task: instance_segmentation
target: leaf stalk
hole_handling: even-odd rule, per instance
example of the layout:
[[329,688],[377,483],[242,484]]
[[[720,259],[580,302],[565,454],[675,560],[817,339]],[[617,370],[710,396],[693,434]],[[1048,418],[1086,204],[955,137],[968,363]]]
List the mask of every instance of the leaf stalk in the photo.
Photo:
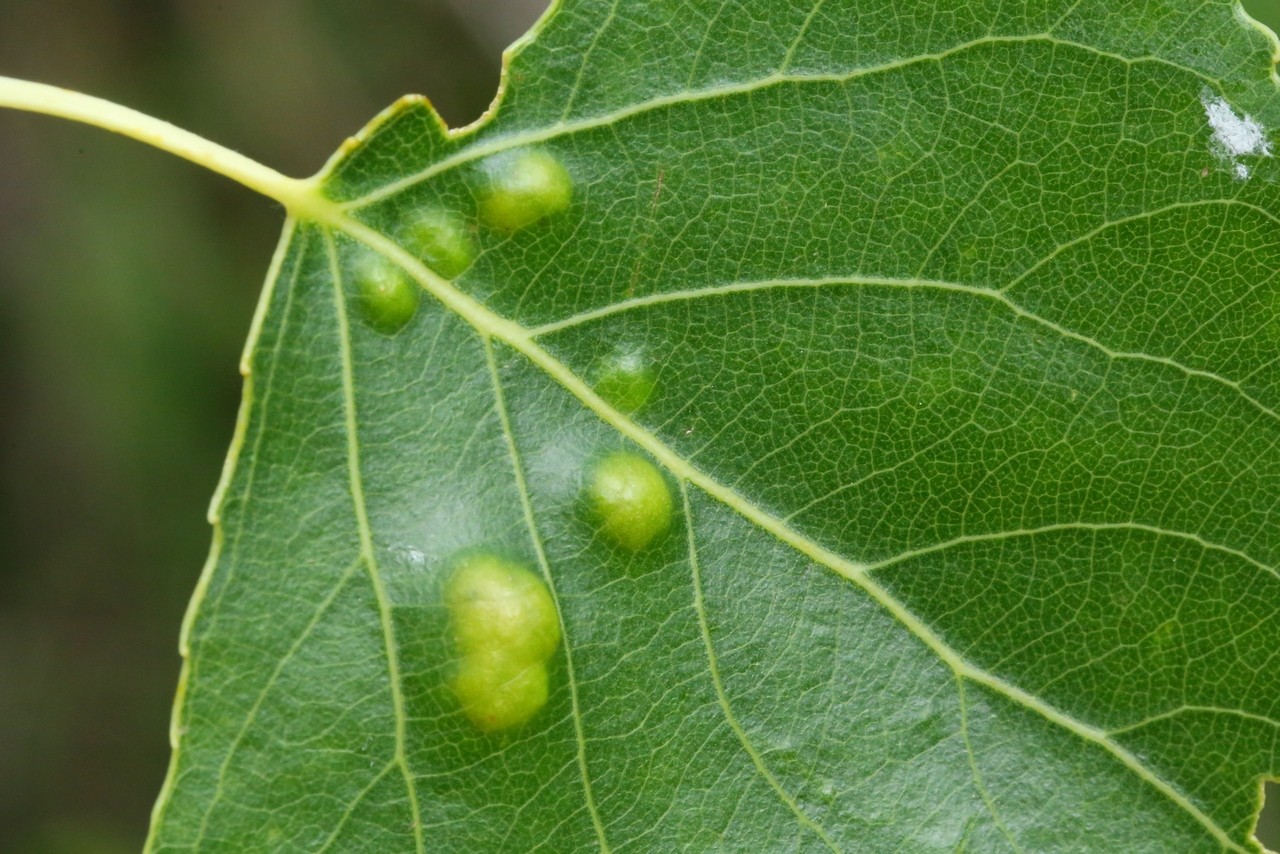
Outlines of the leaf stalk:
[[286,176],[243,155],[162,120],[100,98],[46,84],[0,76],[0,106],[9,108],[59,117],[94,126],[123,135],[176,155],[229,178],[284,205],[292,214],[314,217],[316,210],[331,204],[320,196],[316,179],[299,179]]

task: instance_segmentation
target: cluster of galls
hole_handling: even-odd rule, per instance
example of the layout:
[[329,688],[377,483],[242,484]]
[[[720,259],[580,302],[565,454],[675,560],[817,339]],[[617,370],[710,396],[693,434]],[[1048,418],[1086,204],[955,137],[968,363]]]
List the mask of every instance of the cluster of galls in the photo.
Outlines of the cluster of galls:
[[[477,175],[478,218],[483,225],[502,234],[511,234],[566,210],[572,200],[573,184],[561,161],[542,149],[522,149],[495,155],[482,162]],[[441,208],[426,208],[407,218],[399,230],[399,241],[438,275],[451,280],[465,271],[476,258],[476,244],[466,219],[458,212]],[[422,289],[402,270],[379,256],[369,255],[355,275],[359,301],[368,322],[382,333],[393,334],[405,326],[417,312]]]
[[[451,685],[462,709],[476,727],[487,732],[507,729],[526,722],[545,706],[548,698],[548,664],[562,638],[557,608],[543,580],[528,568],[488,552],[472,552],[459,557],[443,591],[458,659]],[[671,525],[673,501],[666,479],[648,459],[631,452],[619,451],[604,456],[593,467],[586,489],[591,511],[603,534],[616,545],[633,552],[645,548],[666,532]]]

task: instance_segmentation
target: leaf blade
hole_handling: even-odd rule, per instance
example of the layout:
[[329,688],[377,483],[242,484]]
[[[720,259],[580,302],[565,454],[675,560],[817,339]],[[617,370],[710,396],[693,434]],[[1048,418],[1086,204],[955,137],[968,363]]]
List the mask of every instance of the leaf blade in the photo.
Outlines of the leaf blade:
[[[1276,643],[1275,507],[1274,302],[1269,297],[1276,172],[1267,152],[1216,149],[1210,101],[1270,126],[1278,114],[1265,38],[1221,6],[1042,7],[1007,18],[984,6],[779,5],[765,31],[720,8],[613,7],[584,1],[564,4],[513,60],[503,108],[471,134],[447,136],[420,103],[401,103],[327,177],[326,192],[342,206],[323,225],[335,262],[286,289],[308,307],[327,296],[342,362],[347,482],[372,484],[358,536],[388,664],[380,701],[355,730],[376,742],[333,799],[393,814],[408,805],[418,847],[751,847],[1003,849],[1247,850],[1257,775],[1276,769],[1277,687],[1264,653]],[[434,587],[452,552],[481,544],[540,565],[560,605],[567,651],[542,725],[488,742],[461,728],[446,689],[450,655]],[[512,236],[478,232],[481,254],[455,284],[443,281],[396,244],[398,223],[424,204],[474,214],[474,173],[486,156],[538,142],[563,159],[578,186],[570,212]],[[686,518],[654,551],[628,558],[602,544],[581,511],[579,489],[592,452],[635,443],[679,480]],[[403,267],[437,299],[393,339],[345,322],[340,269],[370,249]],[[622,345],[658,363],[656,396],[631,418],[610,407],[588,385],[596,363]],[[268,810],[289,844],[339,839],[354,811]],[[301,359],[289,375],[333,374],[315,337],[294,333]],[[216,619],[201,612],[192,633],[192,662],[218,658]],[[333,424],[328,395],[300,390],[293,405],[316,425]],[[215,694],[279,664],[264,654],[242,674],[201,677]],[[707,21],[693,67],[673,17]],[[388,704],[405,794],[394,797],[386,757]],[[259,841],[270,825],[233,816],[209,824]],[[240,798],[257,810],[273,803],[247,767]],[[295,539],[312,519],[292,509],[275,532]],[[635,34],[659,26],[674,37],[653,48]],[[912,28],[903,23],[927,12],[947,24]],[[404,824],[383,818],[380,829],[405,842]],[[839,729],[869,718],[874,739]],[[331,653],[357,679],[361,657]],[[353,613],[338,632],[369,632]],[[215,569],[211,592],[234,573]]]

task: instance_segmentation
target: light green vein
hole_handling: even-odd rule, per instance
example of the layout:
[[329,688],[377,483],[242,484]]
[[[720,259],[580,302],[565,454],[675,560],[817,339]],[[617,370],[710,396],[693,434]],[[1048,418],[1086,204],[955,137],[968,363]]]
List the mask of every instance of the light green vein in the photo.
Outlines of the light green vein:
[[327,231],[325,237],[334,288],[334,300],[341,349],[349,482],[357,523],[361,554],[377,600],[387,658],[390,686],[395,722],[395,762],[400,767],[407,792],[411,811],[416,852],[425,853],[421,815],[415,784],[406,753],[406,717],[398,650],[393,624],[390,604],[375,557],[363,488],[360,465],[358,429],[354,384],[354,370],[342,275],[333,238]]
[[1080,333],[1028,310],[999,290],[938,280],[851,275],[836,275],[823,277],[749,281],[644,295],[586,311],[530,329],[526,334],[532,338],[538,338],[622,313],[667,304],[736,294],[775,290],[859,286],[949,291],[994,301],[1018,317],[1047,328],[1061,337],[1076,341],[1102,353],[1110,359],[1147,362],[1175,369],[1190,377],[1202,378],[1225,386],[1265,416],[1280,421],[1280,414],[1244,390],[1240,383],[1211,371],[1191,367],[1172,358],[1133,351],[1116,350],[1090,336]]
[[1073,247],[1092,239],[1103,232],[1126,224],[1151,219],[1172,211],[1182,209],[1191,209],[1208,206],[1225,205],[1239,206],[1260,214],[1274,223],[1280,226],[1280,218],[1260,206],[1237,199],[1206,199],[1189,202],[1175,202],[1161,207],[1106,221],[1089,230],[1057,246],[1008,282],[999,289],[1000,293],[1005,294],[1020,284],[1042,267]]
[[1033,528],[996,531],[962,536],[916,549],[906,551],[867,565],[866,572],[873,573],[898,563],[922,556],[947,550],[965,544],[1027,537],[1056,532],[1079,531],[1134,531],[1183,540],[1193,543],[1206,550],[1232,556],[1280,579],[1280,570],[1265,563],[1237,549],[1209,541],[1198,535],[1188,532],[1135,522],[1099,523],[1072,522],[1051,524]]
[[1002,44],[1046,44],[1076,49],[1130,65],[1149,63],[1164,65],[1193,76],[1221,91],[1222,82],[1198,71],[1156,56],[1129,57],[1044,33],[1029,35],[987,36],[962,43],[940,51],[897,59],[840,73],[786,74],[776,72],[758,79],[659,96],[596,116],[570,121],[561,121],[542,129],[509,134],[468,146],[465,150],[441,159],[428,167],[340,205],[344,209],[356,209],[368,206],[442,173],[500,152],[613,125],[624,120],[660,109],[752,93],[774,86],[796,83],[826,83],[841,84],[860,78],[945,59],[985,45]]
[[1246,853],[1219,826],[1184,795],[1145,766],[1137,757],[1109,739],[1104,731],[1085,725],[1032,695],[967,661],[868,574],[866,565],[848,559],[816,543],[690,463],[653,434],[607,403],[583,380],[536,343],[525,328],[498,315],[460,291],[384,235],[357,221],[335,215],[333,224],[406,270],[443,304],[484,335],[493,336],[521,354],[607,424],[653,456],[679,480],[686,481],[805,556],[859,586],[956,673],[988,687],[1083,740],[1100,747],[1130,771],[1199,822],[1225,849]]
[[776,74],[783,74],[790,68],[796,52],[803,41],[816,17],[824,5],[825,0],[816,0],[789,46],[777,70]]
[[1280,729],[1280,721],[1260,714],[1248,712],[1243,710],[1203,705],[1186,704],[1126,725],[1107,729],[1108,735],[1114,736],[1142,728],[1158,722],[1186,714],[1209,714],[1236,717]]
[[577,759],[587,807],[602,851],[611,851],[595,800],[586,755],[586,741],[583,726],[569,634],[541,537],[538,532],[521,460],[509,418],[498,367],[490,338],[484,335],[485,354],[493,386],[496,407],[507,446],[528,532],[543,575],[557,610],[563,642],[573,721],[577,746]]
[[338,837],[357,807],[386,775],[397,766],[397,760],[393,759],[388,762],[352,800],[340,817],[333,830],[323,844],[314,853],[321,854],[329,850]]
[[613,23],[616,17],[620,0],[613,0],[607,15],[596,31],[590,43],[582,53],[577,74],[566,99],[561,115],[561,123],[565,121],[571,112],[575,100],[580,89],[593,54],[601,38]]
[[616,315],[662,305],[737,294],[772,290],[851,286],[857,285],[947,290],[993,298],[998,297],[997,292],[974,286],[931,279],[852,275],[837,275],[824,277],[752,280],[648,294],[619,301],[529,329],[527,334],[532,338],[539,338]]
[[951,217],[947,227],[941,232],[917,265],[915,278],[922,277],[925,271],[932,265],[934,257],[952,236],[959,225],[968,221],[969,213],[982,201],[987,198],[987,193],[1016,168],[1032,168],[1033,164],[1023,161],[1019,155],[1008,162],[998,170],[987,177],[980,186],[974,188],[969,197]]
[[829,849],[836,852],[840,850],[823,828],[816,823],[784,788],[769,768],[733,712],[723,685],[707,618],[694,530],[694,522],[685,481],[680,481],[680,489],[686,524],[687,545],[693,584],[693,603],[706,653],[709,673],[720,708],[726,721],[758,772],[801,824],[817,835]]
[[1049,29],[1051,32],[1059,29],[1062,25],[1076,10],[1081,4],[1083,0],[1074,0],[1070,7],[1059,17]]
[[957,675],[956,680],[960,717],[961,734],[974,784],[982,801],[996,826],[1015,851],[1021,854],[1023,850],[1003,821],[986,787],[977,764],[976,755],[971,742],[968,723],[968,707],[963,678]]
[[716,26],[722,17],[731,0],[721,0],[720,4],[715,13],[708,20],[698,47],[689,56],[688,62],[689,66],[689,72],[686,78],[685,85],[686,90],[691,90],[696,77],[699,65]]

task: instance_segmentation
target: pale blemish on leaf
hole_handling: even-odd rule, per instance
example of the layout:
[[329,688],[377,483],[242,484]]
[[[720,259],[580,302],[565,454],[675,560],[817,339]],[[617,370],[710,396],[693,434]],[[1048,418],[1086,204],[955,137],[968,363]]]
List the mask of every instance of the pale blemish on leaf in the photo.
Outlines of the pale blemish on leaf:
[[1251,176],[1251,166],[1240,159],[1246,157],[1271,157],[1271,146],[1261,125],[1250,115],[1237,113],[1225,100],[1206,89],[1201,96],[1201,102],[1213,134],[1210,147],[1214,154],[1229,168],[1237,179],[1244,180]]
[[651,364],[640,352],[631,350],[615,352],[601,362],[597,368],[594,390],[609,404],[620,411],[629,414],[639,411],[651,396],[656,386],[656,376]]

